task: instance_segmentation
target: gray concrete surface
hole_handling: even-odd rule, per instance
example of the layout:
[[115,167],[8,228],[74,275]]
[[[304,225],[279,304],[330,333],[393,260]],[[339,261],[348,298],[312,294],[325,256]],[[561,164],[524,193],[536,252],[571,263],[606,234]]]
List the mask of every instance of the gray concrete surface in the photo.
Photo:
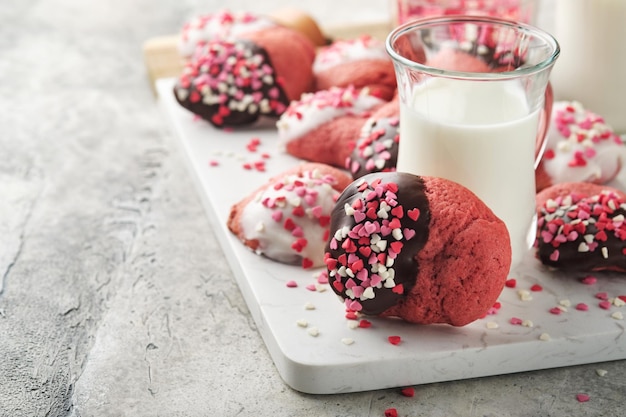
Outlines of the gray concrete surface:
[[[75,0],[3,0],[0,4],[0,289],[0,417],[37,416],[383,416],[385,408],[396,407],[401,416],[617,416],[626,414],[626,362],[622,361],[416,387],[415,398],[404,398],[397,389],[332,396],[310,396],[293,391],[280,380],[226,263],[214,256],[220,249],[165,122],[149,89],[141,54],[142,42],[153,36],[175,33],[187,16],[223,6],[221,1]],[[372,20],[387,13],[385,0],[296,2],[230,0],[228,6],[264,12],[286,4],[301,6],[326,22]],[[581,391],[591,395],[589,403],[578,403],[574,396]],[[599,368],[609,371],[603,378],[595,373]]]

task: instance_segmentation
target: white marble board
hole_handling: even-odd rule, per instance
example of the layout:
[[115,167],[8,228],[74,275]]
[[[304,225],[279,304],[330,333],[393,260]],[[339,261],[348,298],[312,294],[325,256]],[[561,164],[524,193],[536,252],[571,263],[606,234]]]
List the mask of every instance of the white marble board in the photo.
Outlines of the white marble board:
[[[216,129],[179,106],[172,94],[174,79],[161,79],[156,82],[160,103],[171,124],[214,229],[251,313],[280,375],[287,384],[298,391],[315,394],[345,393],[454,380],[622,359],[626,359],[625,319],[619,319],[619,314],[626,316],[626,307],[612,305],[608,310],[601,308],[596,294],[604,292],[611,298],[626,294],[626,277],[622,274],[595,274],[598,282],[588,286],[580,281],[586,274],[566,274],[547,271],[529,253],[522,267],[510,274],[518,282],[515,288],[505,287],[500,297],[501,309],[460,329],[445,325],[418,326],[387,319],[367,318],[373,325],[368,328],[349,328],[342,304],[326,284],[326,291],[312,291],[305,287],[317,283],[315,271],[306,271],[297,266],[282,265],[256,255],[242,245],[227,229],[226,222],[230,207],[267,180],[300,161],[281,152],[273,125],[227,132]],[[265,172],[244,169],[243,164],[265,160]],[[256,152],[247,151],[246,146],[254,136],[262,140]],[[551,314],[549,309],[571,302],[560,314]],[[393,345],[387,339],[393,335],[401,336],[400,345]],[[527,290],[532,299],[523,301],[519,291]],[[577,303],[588,304],[588,311],[576,310]],[[287,288],[286,281],[295,280],[299,287]],[[296,323],[303,319],[309,324],[305,329]],[[525,325],[511,323],[512,318],[521,319]],[[309,332],[313,327],[320,332],[315,338]],[[543,290],[530,291],[538,283]],[[347,345],[342,339],[351,339],[354,343]]]

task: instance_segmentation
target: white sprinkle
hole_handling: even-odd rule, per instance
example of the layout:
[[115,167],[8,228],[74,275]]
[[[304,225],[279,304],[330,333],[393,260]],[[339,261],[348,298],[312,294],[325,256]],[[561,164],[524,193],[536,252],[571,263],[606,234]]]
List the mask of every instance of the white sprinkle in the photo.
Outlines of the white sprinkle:
[[601,250],[602,256],[606,259],[608,259],[608,248],[606,247],[602,247]]
[[344,206],[344,210],[346,215],[348,216],[352,216],[355,212],[354,208],[350,205],[347,202]]
[[258,222],[255,228],[255,230],[258,232],[263,232],[265,230],[265,226],[263,222]]
[[365,289],[361,297],[363,299],[373,299],[375,296],[375,294],[372,287],[369,287]]
[[308,334],[314,337],[317,337],[319,335],[319,331],[317,327],[310,327],[307,331]]
[[626,302],[620,298],[619,297],[615,297],[613,300],[613,305],[617,307],[621,307],[626,305]]
[[534,327],[534,323],[530,320],[528,319],[524,319],[521,324],[522,326],[531,328]]
[[348,320],[347,324],[348,328],[353,329],[355,329],[359,327],[359,325],[358,321],[354,320]]
[[603,376],[607,375],[608,371],[604,369],[597,369],[596,372],[597,375],[601,377],[605,377]]
[[312,304],[312,303],[308,302],[304,305],[305,310],[315,310],[316,307]]
[[306,328],[308,326],[308,322],[304,319],[299,319],[301,320],[297,320],[296,323],[299,327]]
[[341,341],[343,344],[348,345],[352,345],[354,342],[354,340],[350,338],[342,338]]
[[486,323],[486,327],[489,329],[495,329],[499,328],[499,325],[495,322],[491,321]]
[[392,235],[396,240],[400,240],[403,238],[403,234],[401,229],[399,228],[395,228],[397,229],[393,229],[392,234]]
[[547,333],[542,333],[539,337],[539,339],[543,341],[547,341],[551,340],[551,338],[549,334]]
[[529,301],[533,299],[531,294],[530,291],[522,289],[521,289],[519,290],[518,291],[518,295],[521,301]]
[[623,320],[624,318],[624,317],[621,311],[617,311],[613,313],[612,312],[611,316],[613,319],[618,320]]
[[566,299],[559,301],[559,305],[565,307],[570,307],[571,305],[571,301],[569,299]]
[[324,285],[320,284],[316,284],[315,289],[316,287],[316,291],[321,293],[327,291],[327,287]]

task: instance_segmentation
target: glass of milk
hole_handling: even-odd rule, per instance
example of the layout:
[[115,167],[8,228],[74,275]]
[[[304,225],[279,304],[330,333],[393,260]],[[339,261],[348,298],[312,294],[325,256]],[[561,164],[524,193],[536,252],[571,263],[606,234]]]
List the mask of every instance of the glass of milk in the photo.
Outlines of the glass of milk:
[[400,139],[397,170],[420,175],[441,177],[463,184],[482,199],[507,226],[511,239],[513,267],[520,263],[534,241],[535,235],[535,180],[534,171],[543,148],[545,132],[552,99],[548,82],[551,69],[560,53],[558,43],[550,34],[527,24],[489,17],[467,16],[420,18],[392,30],[385,43],[395,67],[400,101]]

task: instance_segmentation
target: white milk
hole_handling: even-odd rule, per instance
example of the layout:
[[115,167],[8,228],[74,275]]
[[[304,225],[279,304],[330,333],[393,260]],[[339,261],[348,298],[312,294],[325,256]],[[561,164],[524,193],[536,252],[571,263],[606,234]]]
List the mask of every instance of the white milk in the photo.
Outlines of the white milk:
[[588,109],[604,117],[607,123],[617,132],[626,133],[626,0],[558,0],[556,6],[554,34],[561,47],[560,57],[552,72],[551,81],[555,95],[555,100],[575,100],[581,102]]
[[535,189],[534,158],[539,112],[529,113],[524,93],[515,81],[473,82],[438,78],[431,80],[415,89],[411,106],[401,103],[400,143],[397,170],[406,172],[446,178],[464,185],[480,197],[506,224],[510,234],[513,254],[513,265],[518,264],[534,238]]

